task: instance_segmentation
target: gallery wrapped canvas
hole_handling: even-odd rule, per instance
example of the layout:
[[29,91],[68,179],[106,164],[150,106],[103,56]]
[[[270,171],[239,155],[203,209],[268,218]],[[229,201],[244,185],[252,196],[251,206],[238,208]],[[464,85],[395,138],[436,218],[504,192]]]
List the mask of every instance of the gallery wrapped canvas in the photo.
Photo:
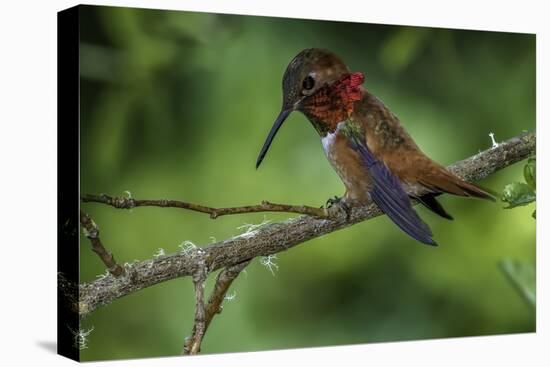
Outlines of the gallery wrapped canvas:
[[58,13],[59,208],[58,213],[58,353],[82,361],[236,352],[530,332],[535,332],[535,207],[536,196],[535,75],[535,35],[481,31],[98,6],[78,6]]

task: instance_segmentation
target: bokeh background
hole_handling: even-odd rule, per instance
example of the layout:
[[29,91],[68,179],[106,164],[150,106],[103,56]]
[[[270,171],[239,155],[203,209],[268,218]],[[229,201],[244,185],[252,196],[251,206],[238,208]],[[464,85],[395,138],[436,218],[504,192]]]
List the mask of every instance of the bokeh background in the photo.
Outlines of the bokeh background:
[[[325,158],[317,135],[303,116],[295,112],[282,128],[260,170],[255,170],[255,159],[281,105],[281,78],[288,62],[304,47],[325,47],[341,55],[352,69],[366,73],[366,86],[395,112],[423,150],[440,163],[448,164],[491,147],[490,132],[500,141],[535,128],[535,35],[531,35],[259,17],[87,6],[81,8],[81,192],[149,198],[173,198],[214,206],[232,206],[258,203],[262,200],[320,206],[330,197],[343,194],[343,186]],[[535,313],[497,267],[503,258],[535,263],[535,222],[531,216],[533,206],[504,211],[503,204],[445,196],[440,199],[455,219],[452,223],[419,208],[421,216],[429,223],[440,246],[435,248],[416,243],[383,216],[311,241],[278,255],[274,275],[256,259],[235,282],[229,293],[235,296],[214,320],[203,343],[202,353],[214,353],[525,332],[535,331]],[[82,323],[83,329],[93,329],[81,357],[86,360],[177,355],[193,325],[194,297],[190,278],[163,283],[123,298],[97,310]],[[285,214],[254,214],[211,219],[206,215],[174,209],[144,208],[124,211],[96,204],[82,204],[100,227],[102,240],[121,263],[150,258],[161,248],[167,253],[180,251],[178,245],[187,240],[200,246],[240,233],[242,224],[285,219]],[[93,281],[105,268],[81,235],[81,281]],[[509,182],[521,180],[523,164],[517,164],[489,177],[482,184],[498,192]]]

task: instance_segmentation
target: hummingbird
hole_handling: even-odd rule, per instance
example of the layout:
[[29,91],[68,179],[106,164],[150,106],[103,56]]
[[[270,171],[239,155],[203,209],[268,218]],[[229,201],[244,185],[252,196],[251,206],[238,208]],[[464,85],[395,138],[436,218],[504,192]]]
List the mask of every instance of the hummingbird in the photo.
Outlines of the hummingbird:
[[445,193],[466,197],[473,197],[495,201],[495,197],[487,190],[461,179],[422,152],[398,119],[383,102],[363,86],[365,76],[360,72],[351,72],[341,58],[331,51],[315,48],[302,50],[288,65],[282,80],[283,100],[281,110],[273,125],[257,158],[256,169],[260,166],[276,134],[292,111],[302,112],[320,136],[325,155],[345,186],[345,193],[341,198],[329,199],[328,204],[337,206],[347,211],[352,207],[374,202],[400,229],[419,242],[436,246],[431,229],[419,216],[413,207],[412,200],[416,200],[433,212],[449,220],[454,219],[435,198],[439,195]]

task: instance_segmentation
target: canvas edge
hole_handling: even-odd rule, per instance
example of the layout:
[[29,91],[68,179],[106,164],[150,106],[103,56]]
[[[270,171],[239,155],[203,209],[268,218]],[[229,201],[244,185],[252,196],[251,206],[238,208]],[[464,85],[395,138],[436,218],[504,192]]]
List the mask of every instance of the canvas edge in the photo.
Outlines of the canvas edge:
[[80,361],[80,351],[77,344],[77,334],[79,330],[79,317],[74,306],[78,304],[78,287],[73,286],[79,284],[79,147],[80,143],[79,136],[79,42],[80,6],[76,6],[57,12],[57,109],[58,131],[57,162],[58,168],[57,179],[58,205],[57,222],[58,226],[57,255],[57,353],[75,361]]

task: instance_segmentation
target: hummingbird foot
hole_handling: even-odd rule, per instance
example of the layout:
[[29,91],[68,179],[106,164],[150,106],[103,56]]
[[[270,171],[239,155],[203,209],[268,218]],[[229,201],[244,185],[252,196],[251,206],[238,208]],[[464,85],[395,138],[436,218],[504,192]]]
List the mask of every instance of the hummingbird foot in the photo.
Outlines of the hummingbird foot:
[[327,200],[325,205],[327,209],[331,208],[332,206],[337,204],[343,200],[343,197],[334,196],[333,198],[330,198]]
[[346,220],[349,220],[351,212],[351,208],[346,202],[345,198],[343,197],[334,196],[334,198],[329,198],[326,202],[326,210],[329,217],[334,218],[338,218],[345,215]]

